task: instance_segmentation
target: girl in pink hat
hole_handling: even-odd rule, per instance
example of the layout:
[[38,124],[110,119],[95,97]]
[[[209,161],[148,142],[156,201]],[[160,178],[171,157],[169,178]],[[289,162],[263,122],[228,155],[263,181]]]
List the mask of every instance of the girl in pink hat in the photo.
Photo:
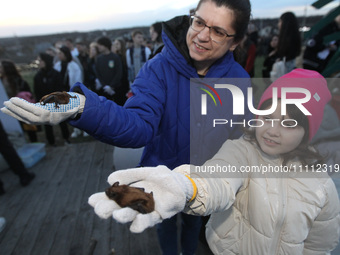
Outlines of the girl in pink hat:
[[[239,140],[227,140],[216,155],[202,166],[182,165],[172,171],[164,166],[123,170],[115,172],[108,177],[109,183],[130,184],[135,187],[143,187],[146,192],[153,192],[155,207],[152,213],[143,214],[128,207],[122,208],[103,193],[96,193],[89,198],[89,202],[100,217],[105,218],[111,216],[121,223],[132,222],[130,229],[133,232],[139,232],[181,211],[196,215],[212,215],[206,227],[206,235],[211,251],[215,254],[249,254],[253,255],[296,254],[328,254],[338,245],[340,228],[340,210],[338,194],[334,184],[326,171],[339,171],[339,165],[327,166],[322,163],[322,156],[310,146],[309,142],[315,134],[321,123],[324,108],[331,97],[326,81],[318,72],[300,69],[296,69],[276,80],[264,93],[258,107],[257,123]],[[286,112],[282,109],[286,106],[283,102],[287,103]]]

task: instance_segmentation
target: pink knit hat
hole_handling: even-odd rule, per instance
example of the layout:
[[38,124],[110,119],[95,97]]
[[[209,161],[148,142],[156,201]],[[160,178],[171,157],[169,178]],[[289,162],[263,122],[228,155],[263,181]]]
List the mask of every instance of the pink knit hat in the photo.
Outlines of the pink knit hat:
[[[295,69],[289,73],[284,75],[272,83],[264,92],[260,100],[258,107],[259,110],[263,102],[271,98],[272,98],[272,90],[274,87],[277,88],[278,98],[281,98],[281,87],[288,88],[286,87],[303,88],[308,90],[311,94],[311,99],[302,105],[312,114],[307,116],[309,121],[309,141],[313,138],[321,124],[323,116],[324,108],[331,98],[331,94],[327,86],[327,82],[325,78],[317,72],[309,70],[301,69]],[[288,92],[286,95],[287,99],[300,99],[305,97],[303,93]]]

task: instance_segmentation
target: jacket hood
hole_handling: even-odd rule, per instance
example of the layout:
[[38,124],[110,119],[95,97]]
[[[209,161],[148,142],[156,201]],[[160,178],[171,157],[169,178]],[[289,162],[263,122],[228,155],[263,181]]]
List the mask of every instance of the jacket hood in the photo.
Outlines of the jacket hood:
[[[172,49],[172,51],[176,50],[184,57],[188,64],[193,65],[192,63],[192,59],[190,57],[188,48],[186,42],[186,35],[189,28],[189,17],[187,16],[178,16],[166,22],[163,22],[163,29],[162,33],[163,41],[166,40],[165,45],[171,49]],[[170,41],[171,43],[168,42]]]
[[196,69],[190,56],[186,41],[186,35],[189,28],[189,16],[178,16],[168,21],[163,23],[163,28],[162,35],[164,46],[162,53],[165,57],[171,66],[175,68],[177,72],[181,74],[185,77],[189,79],[194,77],[198,77]]

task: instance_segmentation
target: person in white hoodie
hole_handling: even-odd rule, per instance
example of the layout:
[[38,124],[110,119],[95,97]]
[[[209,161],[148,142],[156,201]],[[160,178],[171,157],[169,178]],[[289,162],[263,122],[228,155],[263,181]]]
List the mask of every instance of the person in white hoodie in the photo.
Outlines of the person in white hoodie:
[[74,85],[77,82],[83,82],[82,73],[80,66],[74,61],[69,48],[65,46],[63,46],[58,49],[58,55],[59,61],[55,64],[54,69],[61,73],[63,80],[64,89],[69,92],[70,87]]
[[[130,230],[137,233],[162,221],[181,211],[196,215],[212,215],[206,227],[206,236],[211,251],[215,254],[250,254],[254,255],[295,254],[328,254],[338,245],[340,232],[340,208],[338,195],[334,183],[327,172],[339,171],[339,165],[326,165],[322,163],[323,157],[309,144],[321,124],[324,108],[331,97],[326,81],[318,72],[301,69],[296,69],[277,80],[269,86],[261,97],[255,121],[243,137],[237,140],[227,140],[215,156],[201,166],[181,165],[172,171],[164,166],[129,169],[115,172],[109,176],[108,181],[111,185],[117,182],[121,185],[125,184],[134,187],[144,188],[146,193],[152,192],[155,205],[151,213],[142,213],[129,207],[122,208],[104,192],[93,194],[89,199],[89,204],[93,206],[97,215],[103,218],[112,217],[120,223],[132,222]],[[144,207],[143,198],[139,203],[139,207]]]

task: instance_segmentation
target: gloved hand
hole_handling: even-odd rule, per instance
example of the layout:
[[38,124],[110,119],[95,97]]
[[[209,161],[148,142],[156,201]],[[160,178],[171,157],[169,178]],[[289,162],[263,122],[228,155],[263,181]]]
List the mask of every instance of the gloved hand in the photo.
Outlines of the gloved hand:
[[112,96],[116,93],[115,92],[109,85],[105,85],[107,86],[104,86],[103,91],[104,89],[104,92],[110,95],[111,96]]
[[72,96],[76,96],[76,98],[70,98],[68,104],[59,104],[59,108],[55,108],[55,103],[47,103],[44,105],[40,104],[40,102],[34,104],[27,101],[18,97],[14,97],[9,100],[4,102],[5,107],[1,108],[1,111],[23,122],[30,124],[45,124],[56,125],[65,120],[75,118],[78,113],[82,113],[84,108],[86,97],[78,93],[68,92]]
[[110,185],[118,181],[120,186],[124,184],[134,187],[144,188],[147,193],[153,192],[153,196],[155,203],[155,210],[147,214],[142,214],[128,207],[122,208],[114,201],[109,199],[104,192],[96,193],[89,197],[88,203],[94,208],[95,212],[100,218],[108,218],[111,214],[115,220],[121,223],[133,222],[130,227],[131,232],[138,233],[142,232],[147,228],[161,222],[165,219],[169,218],[183,210],[187,202],[191,200],[196,194],[193,184],[189,178],[182,174],[174,172],[169,169],[165,166],[158,166],[156,167],[150,167],[129,169],[114,172],[107,178]]
[[99,79],[95,79],[95,88],[97,91],[101,89],[102,88],[102,84],[100,83]]

